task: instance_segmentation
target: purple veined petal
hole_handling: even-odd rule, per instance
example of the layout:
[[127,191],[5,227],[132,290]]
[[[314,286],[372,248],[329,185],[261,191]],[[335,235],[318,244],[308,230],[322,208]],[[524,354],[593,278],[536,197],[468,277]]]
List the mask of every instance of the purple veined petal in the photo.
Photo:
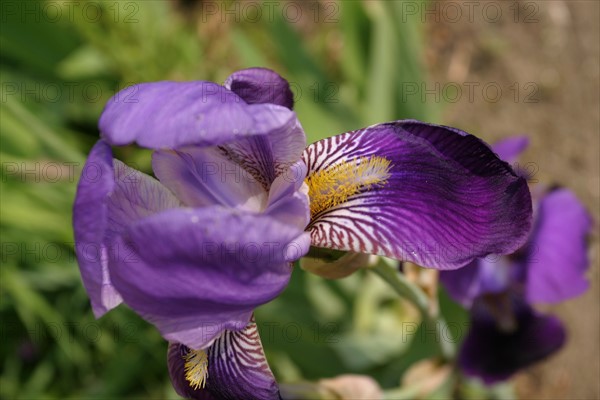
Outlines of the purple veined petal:
[[479,139],[457,129],[411,121],[398,121],[373,126],[320,141],[309,146],[303,156],[309,171],[309,179],[317,172],[345,163],[380,161],[379,166],[389,162],[389,169],[385,171],[384,184],[375,184],[348,197],[334,206],[313,214],[309,228],[314,246],[383,255],[439,269],[456,269],[477,258],[496,253],[505,254],[513,252],[525,242],[531,223],[531,197],[525,180],[520,178]]
[[591,230],[592,220],[584,205],[579,201],[574,193],[566,189],[557,189],[543,197],[538,207],[534,230],[526,251],[528,255],[524,265],[526,277],[525,286],[527,301],[534,303],[556,303],[581,294],[590,286],[584,274],[589,266],[589,260],[587,248],[587,237]]
[[218,400],[205,388],[193,388],[186,379],[185,362],[184,357],[188,354],[189,350],[186,346],[178,343],[169,343],[167,354],[167,363],[171,382],[177,394],[185,399],[206,400]]
[[306,137],[301,125],[293,111],[281,106],[269,104],[255,104],[247,107],[255,119],[255,129],[258,134],[221,146],[221,150],[233,161],[240,165],[268,189],[277,176],[283,173],[292,165],[299,161],[306,146]]
[[249,104],[262,103],[268,103],[280,105],[289,109],[293,109],[294,101],[293,94],[287,81],[277,73],[269,69],[263,68],[249,68],[232,73],[224,83],[225,87],[235,93],[243,99]]
[[487,384],[493,384],[507,379],[519,370],[527,367],[547,357],[562,347],[566,338],[566,333],[560,321],[555,317],[538,314],[525,303],[517,302],[514,308],[514,312],[517,325],[515,330],[511,332],[505,332],[498,328],[496,321],[486,309],[478,304],[472,312],[470,330],[461,348],[458,361],[459,365],[463,371],[467,375],[481,378]]
[[261,104],[247,107],[253,110],[256,131],[263,133],[231,143],[215,147],[204,148],[197,146],[190,146],[174,150],[159,150],[153,154],[153,168],[160,181],[167,186],[186,204],[192,206],[202,206],[219,204],[247,209],[256,210],[264,208],[267,192],[275,179],[282,174],[287,172],[290,166],[298,163],[306,143],[304,132],[293,112],[283,107],[267,104]]
[[234,93],[215,83],[202,81],[188,82],[161,81],[163,82],[144,83],[131,86],[119,92],[108,101],[99,120],[99,127],[102,138],[112,145],[125,145],[135,142],[140,146],[155,149],[167,148],[171,149],[189,145],[211,146],[229,142],[254,134],[254,119],[244,101]]
[[178,394],[187,398],[206,400],[216,399],[263,400],[280,400],[278,385],[270,369],[263,350],[256,323],[252,320],[245,329],[238,331],[224,331],[205,352],[207,364],[207,373],[204,388],[192,387],[186,378],[185,361],[184,357],[192,350],[181,344],[170,343],[168,353],[168,363],[170,376],[174,387]]
[[76,254],[83,282],[90,299],[94,315],[98,318],[111,309],[121,303],[121,296],[111,283],[108,270],[107,257],[108,250],[104,238],[108,224],[108,197],[115,187],[112,153],[108,144],[101,140],[95,144],[90,153],[82,172],[78,185],[73,211],[73,219]]
[[475,300],[482,295],[500,293],[506,291],[511,286],[512,282],[511,274],[512,263],[506,256],[488,256],[488,257],[475,260],[460,269],[440,272],[440,279],[447,291],[450,297],[467,308],[470,308]]
[[223,151],[216,147],[203,148],[195,146],[191,146],[175,150],[161,150],[154,152],[152,159],[153,170],[161,182],[167,187],[186,205],[192,207],[201,207],[217,205],[257,212],[265,208],[268,195],[260,182],[238,164],[225,155]]
[[274,299],[286,287],[291,274],[290,255],[300,257],[308,252],[308,244],[303,239],[305,233],[297,228],[275,220],[265,215],[241,212],[220,207],[208,207],[197,209],[178,209],[166,211],[133,224],[118,239],[117,246],[121,253],[109,265],[113,285],[122,293],[124,302],[145,319],[157,327],[165,339],[197,349],[208,345],[225,330],[239,330],[247,325],[253,309]]
[[522,152],[525,151],[529,144],[529,137],[522,135],[524,136],[516,136],[503,139],[495,143],[491,146],[492,150],[497,154],[499,158],[511,164],[513,164],[517,159]]

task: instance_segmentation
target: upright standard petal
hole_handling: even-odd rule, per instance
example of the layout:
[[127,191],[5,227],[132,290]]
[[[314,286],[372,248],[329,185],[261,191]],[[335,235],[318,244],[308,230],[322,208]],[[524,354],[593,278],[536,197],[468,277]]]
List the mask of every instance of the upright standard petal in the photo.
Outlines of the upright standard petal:
[[277,73],[269,69],[263,68],[249,68],[238,71],[230,75],[225,82],[224,86],[235,93],[243,99],[249,104],[262,103],[268,103],[280,105],[292,110],[294,102],[293,94],[287,81]]
[[592,224],[591,218],[585,207],[572,192],[566,189],[557,189],[543,197],[538,207],[535,225],[530,241],[526,249],[527,255],[524,265],[526,298],[529,302],[552,303],[559,302],[581,294],[588,288],[589,284],[585,275],[589,262],[587,243],[587,238],[591,230]]
[[303,130],[294,112],[283,107],[269,104],[248,105],[255,121],[254,127],[256,134],[220,147],[226,156],[241,166],[253,176],[268,190],[272,182],[282,173],[299,160],[306,146],[306,138]]
[[168,363],[171,380],[178,394],[187,398],[209,400],[207,399],[232,400],[280,400],[278,386],[265,357],[256,324],[253,319],[244,330],[238,331],[224,331],[207,350],[194,351],[181,344],[170,343],[168,353]]
[[253,134],[254,120],[245,102],[234,93],[215,83],[202,81],[190,82],[181,82],[161,81],[163,82],[145,83],[131,86],[119,92],[108,101],[100,118],[99,125],[101,136],[112,145],[125,145],[135,142],[140,146],[154,149],[169,148],[176,148],[188,145],[199,145],[206,146],[222,144]]
[[475,300],[482,295],[499,293],[508,290],[512,283],[512,264],[508,258],[503,256],[490,256],[485,258],[475,260],[463,267],[457,270],[441,271],[440,275],[440,279],[450,296],[465,307],[470,308]]
[[414,121],[400,121],[373,126],[316,142],[308,147],[303,157],[308,167],[308,181],[312,220],[309,228],[314,246],[382,255],[441,269],[456,269],[479,257],[494,253],[505,254],[514,251],[525,242],[531,223],[531,198],[525,180],[515,175],[510,166],[501,160],[479,139],[457,129]]
[[121,302],[121,297],[110,281],[108,266],[108,247],[104,239],[108,225],[108,198],[115,188],[112,153],[108,144],[101,140],[95,144],[90,153],[82,172],[78,185],[73,212],[73,219],[75,243],[75,249],[83,282],[91,302],[94,315],[98,318]]
[[458,361],[461,368],[467,375],[481,378],[487,385],[507,379],[517,371],[545,358],[562,347],[566,338],[566,333],[560,321],[552,316],[539,315],[526,304],[518,301],[514,306],[514,310],[516,325],[515,329],[508,331],[500,329],[495,319],[484,306],[478,305],[473,310],[471,320],[471,329],[461,348]]
[[529,144],[529,138],[526,136],[514,136],[499,141],[495,143],[491,146],[493,151],[497,154],[499,158],[511,164],[515,162],[520,154],[525,151]]
[[[267,104],[248,106],[252,111],[254,121],[254,135],[220,146],[205,148],[198,146],[189,146],[175,150],[158,150],[153,157],[153,168],[160,181],[170,188],[182,201],[191,206],[202,206],[220,204],[257,210],[264,206],[265,195],[276,178],[284,173],[289,177],[288,169],[299,161],[306,144],[305,135],[294,113],[283,107]],[[301,183],[304,177],[297,177]]]
[[275,298],[287,285],[291,272],[291,260],[308,252],[308,242],[303,238],[306,234],[296,227],[285,224],[264,215],[240,212],[219,207],[208,207],[199,209],[182,209],[170,210],[139,221],[131,226],[120,237],[119,248],[124,248],[129,256],[109,265],[114,285],[122,294],[125,303],[160,330],[165,339],[197,349],[206,347],[225,330],[241,330],[247,325],[253,309]]

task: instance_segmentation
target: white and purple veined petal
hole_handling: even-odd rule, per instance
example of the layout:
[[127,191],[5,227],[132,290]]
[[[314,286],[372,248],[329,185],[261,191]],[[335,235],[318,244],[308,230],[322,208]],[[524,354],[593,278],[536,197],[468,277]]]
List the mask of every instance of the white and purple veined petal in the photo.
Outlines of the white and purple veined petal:
[[[321,180],[310,194],[312,219],[309,228],[314,246],[382,255],[440,269],[453,269],[461,267],[476,258],[495,253],[511,253],[523,244],[529,231],[531,222],[531,198],[525,180],[519,177],[479,139],[457,129],[414,121],[399,121],[373,126],[316,142],[308,147],[302,156],[308,167],[309,189],[311,176]],[[338,197],[338,202],[313,201],[327,191],[344,193],[344,189],[350,195]],[[367,183],[362,186],[359,179],[364,179]],[[348,190],[350,184],[356,185]]]
[[181,344],[170,342],[167,356],[170,376],[174,387],[179,395],[188,398],[206,400],[280,400],[279,387],[270,369],[264,353],[256,323],[253,318],[244,330],[237,331],[224,331],[208,348],[198,351],[193,350]]

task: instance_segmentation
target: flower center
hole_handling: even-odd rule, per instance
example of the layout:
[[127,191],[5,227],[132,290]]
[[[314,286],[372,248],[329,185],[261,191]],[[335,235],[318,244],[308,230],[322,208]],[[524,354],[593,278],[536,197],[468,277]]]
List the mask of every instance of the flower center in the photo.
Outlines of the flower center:
[[325,210],[345,202],[349,197],[377,186],[382,186],[386,184],[390,174],[391,162],[384,157],[377,156],[356,158],[333,165],[309,175],[305,181],[309,190],[311,218]]
[[187,354],[183,356],[184,362],[185,378],[193,389],[204,388],[208,377],[208,358],[206,352],[203,350],[191,350]]

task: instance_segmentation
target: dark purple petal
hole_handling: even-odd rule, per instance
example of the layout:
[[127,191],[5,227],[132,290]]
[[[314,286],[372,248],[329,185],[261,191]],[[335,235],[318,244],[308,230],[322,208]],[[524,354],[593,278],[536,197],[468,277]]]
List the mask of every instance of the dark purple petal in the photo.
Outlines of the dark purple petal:
[[589,266],[589,260],[587,248],[587,237],[591,230],[592,224],[591,217],[574,193],[566,189],[558,189],[547,194],[541,201],[537,211],[534,231],[526,251],[528,255],[525,266],[526,280],[525,284],[527,301],[531,302],[554,303],[582,294],[590,286],[584,274]]
[[287,81],[274,71],[264,68],[251,68],[238,71],[229,76],[225,82],[224,86],[234,92],[249,104],[262,103],[268,103],[280,105],[289,109],[293,108],[294,101],[292,92]]
[[253,320],[243,331],[224,331],[206,351],[208,371],[206,382],[203,388],[193,388],[186,379],[185,375],[184,358],[191,350],[184,345],[171,343],[168,352],[168,363],[171,380],[175,389],[179,395],[189,398],[207,400],[211,399],[228,400],[249,400],[253,399],[260,400],[280,399],[278,385],[270,369],[263,350],[256,324]]
[[512,264],[507,257],[501,256],[489,256],[485,258],[475,260],[460,269],[440,272],[440,279],[451,298],[458,302],[467,308],[470,308],[475,300],[482,295],[499,293],[507,290],[511,284],[511,270]]
[[184,344],[192,349],[205,347],[225,330],[239,330],[247,325],[253,309],[275,298],[287,285],[291,272],[290,262],[308,252],[307,234],[297,228],[277,221],[265,215],[245,213],[220,207],[207,207],[199,209],[183,209],[169,210],[139,221],[128,228],[117,243],[122,255],[109,265],[115,287],[122,293],[124,302],[160,330],[165,339]]
[[99,121],[101,136],[112,145],[125,145],[135,142],[140,146],[154,149],[167,148],[176,148],[187,145],[197,145],[208,146],[230,142],[254,133],[254,119],[245,102],[235,94],[221,86],[211,82],[198,81],[194,82],[181,82],[161,81],[163,82],[145,83],[131,86],[119,92],[108,101]]
[[531,225],[531,197],[525,180],[516,176],[508,164],[502,161],[478,138],[456,129],[413,121],[399,121],[378,125],[323,140],[309,146],[305,152],[304,159],[308,166],[309,176],[343,162],[356,162],[362,158],[383,157],[391,163],[386,184],[373,186],[347,198],[344,202],[314,215],[309,227],[314,246],[384,255],[439,269],[454,269],[464,265],[476,258],[495,253],[506,254],[518,249],[525,241]]
[[508,138],[498,141],[491,146],[493,151],[497,154],[499,158],[511,164],[515,162],[520,154],[525,151],[529,144],[529,138],[526,136],[516,136]]
[[459,365],[466,375],[477,377],[481,378],[487,385],[507,379],[516,372],[533,364],[547,357],[562,347],[566,338],[566,333],[561,323],[557,318],[538,314],[523,302],[514,306],[514,315],[516,323],[516,329],[509,331],[500,329],[494,318],[483,305],[478,304],[472,312],[470,331],[462,346],[459,356]]
[[191,387],[186,379],[184,357],[189,352],[189,348],[181,344],[175,343],[169,343],[167,354],[167,363],[171,382],[177,394],[187,399],[206,400],[219,400],[212,395],[206,388],[195,388]]
[[218,399],[251,399],[262,400],[279,399],[279,391],[278,386],[266,360],[257,328],[256,323],[252,321],[244,330],[239,332],[227,331],[221,336],[215,340],[214,344],[208,349],[209,383],[208,388]]
[[121,297],[111,283],[108,268],[108,249],[105,243],[104,238],[108,225],[108,196],[115,188],[112,153],[109,145],[101,140],[95,144],[90,153],[81,175],[74,204],[73,217],[75,248],[83,282],[90,298],[94,315],[98,318],[121,302]]

